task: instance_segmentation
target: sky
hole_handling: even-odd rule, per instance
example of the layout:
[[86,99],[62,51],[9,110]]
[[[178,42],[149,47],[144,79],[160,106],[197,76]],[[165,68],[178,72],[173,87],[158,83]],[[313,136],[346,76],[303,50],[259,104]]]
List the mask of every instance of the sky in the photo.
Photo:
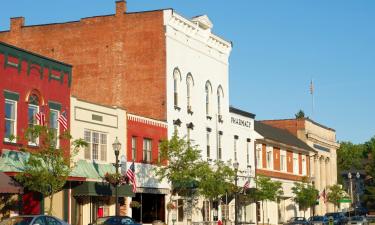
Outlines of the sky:
[[[127,0],[128,12],[145,11],[166,8],[173,8],[180,14],[188,18],[206,13],[214,24],[213,32],[223,38],[234,42],[229,64],[230,104],[243,110],[255,113],[257,120],[294,118],[294,114],[301,109],[313,120],[336,130],[338,141],[364,142],[375,136],[375,1],[371,0],[282,0],[233,0],[229,1],[219,0]],[[114,14],[115,10],[114,0],[14,0],[1,2],[0,30],[9,30],[9,17],[24,16],[27,25],[73,21],[85,17]],[[314,110],[312,110],[312,97],[308,89],[312,79],[314,84]]]

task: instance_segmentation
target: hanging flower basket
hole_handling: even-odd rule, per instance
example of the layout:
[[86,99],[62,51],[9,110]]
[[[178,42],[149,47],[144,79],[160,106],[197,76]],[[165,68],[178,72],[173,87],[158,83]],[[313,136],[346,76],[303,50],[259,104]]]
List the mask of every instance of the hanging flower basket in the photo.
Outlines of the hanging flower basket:
[[104,180],[111,184],[115,186],[120,184],[124,182],[124,179],[122,175],[121,174],[111,173],[106,173],[104,177]]
[[167,206],[167,210],[172,210],[176,209],[176,207],[174,203],[173,202],[169,202],[169,204],[168,202],[166,208]]
[[131,208],[140,208],[141,206],[141,204],[137,201],[131,201],[129,205]]

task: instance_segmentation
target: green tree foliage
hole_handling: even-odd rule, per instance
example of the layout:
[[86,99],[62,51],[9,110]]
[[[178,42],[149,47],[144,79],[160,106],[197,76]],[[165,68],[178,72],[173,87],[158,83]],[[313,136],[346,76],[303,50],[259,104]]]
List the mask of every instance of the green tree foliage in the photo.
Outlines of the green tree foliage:
[[296,120],[297,119],[301,119],[305,118],[305,114],[303,110],[299,110],[295,115]]
[[375,136],[368,141],[364,144],[364,154],[366,157],[367,162],[365,168],[367,175],[365,182],[365,188],[363,196],[362,194],[362,199],[365,205],[368,209],[374,210],[375,208]]
[[336,185],[329,186],[328,189],[327,200],[333,204],[334,204],[335,208],[335,212],[337,208],[337,207],[341,206],[339,200],[342,199],[347,196],[345,192],[342,188],[341,185],[335,184]]
[[337,171],[339,179],[339,183],[343,184],[343,182],[341,174],[343,171],[355,170],[359,170],[363,169],[364,151],[364,145],[362,144],[354,144],[350,142],[341,142],[340,145],[339,149],[337,149]]
[[295,196],[294,201],[298,204],[300,209],[304,211],[304,217],[305,215],[305,211],[310,208],[314,206],[317,200],[317,196],[319,195],[319,191],[314,188],[310,183],[308,183],[306,178],[305,178],[300,182],[296,182],[294,183],[294,187],[292,187],[292,191]]
[[76,140],[72,142],[73,151],[69,148],[66,149],[56,148],[56,142],[57,138],[60,138],[60,142],[63,140],[70,140],[71,138],[68,133],[63,133],[60,137],[56,137],[54,130],[43,126],[35,126],[28,129],[26,133],[26,138],[33,140],[39,139],[38,149],[21,149],[30,153],[29,159],[25,164],[24,170],[17,175],[16,178],[23,186],[32,191],[40,192],[44,197],[49,197],[50,203],[48,211],[48,214],[51,215],[53,208],[53,196],[63,188],[72,169],[71,163],[72,156],[77,152],[80,147],[88,145],[82,140]]
[[255,193],[257,201],[261,201],[262,205],[263,223],[264,225],[264,201],[277,201],[278,198],[282,195],[283,195],[282,183],[279,181],[272,181],[271,178],[263,176],[257,176],[256,178],[257,190]]

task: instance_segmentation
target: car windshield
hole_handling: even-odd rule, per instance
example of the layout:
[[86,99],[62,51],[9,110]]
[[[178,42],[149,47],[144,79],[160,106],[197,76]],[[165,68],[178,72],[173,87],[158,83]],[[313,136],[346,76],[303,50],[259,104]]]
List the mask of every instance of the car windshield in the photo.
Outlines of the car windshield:
[[322,216],[314,216],[316,217],[311,217],[311,219],[309,220],[314,221],[323,221],[324,219],[324,217]]
[[363,221],[364,218],[361,216],[354,216],[349,219],[352,221]]
[[98,218],[95,224],[98,225],[103,225],[108,218],[102,217],[104,218]]
[[0,222],[0,225],[29,225],[33,218],[33,217],[29,216],[31,217],[14,217],[4,220]]

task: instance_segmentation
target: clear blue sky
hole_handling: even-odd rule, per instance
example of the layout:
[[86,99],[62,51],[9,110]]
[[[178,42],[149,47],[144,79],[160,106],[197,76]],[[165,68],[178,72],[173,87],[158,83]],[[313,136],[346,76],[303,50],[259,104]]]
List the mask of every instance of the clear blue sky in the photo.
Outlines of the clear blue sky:
[[[235,0],[231,1],[211,0],[128,0],[128,11],[132,12],[165,8],[173,8],[186,17],[207,14],[214,24],[214,32],[220,36],[233,42],[234,46],[230,60],[230,100],[232,105],[256,114],[258,119],[269,119],[292,118],[299,109],[303,109],[308,115],[318,122],[337,130],[338,141],[349,140],[357,143],[365,141],[375,135],[375,0],[313,0]],[[114,14],[114,0],[32,0],[13,0],[1,2],[0,30],[9,29],[9,17],[24,16],[28,25],[70,21],[90,16]],[[313,116],[311,110],[311,97],[309,93],[309,82],[312,77],[315,83],[315,111]]]

